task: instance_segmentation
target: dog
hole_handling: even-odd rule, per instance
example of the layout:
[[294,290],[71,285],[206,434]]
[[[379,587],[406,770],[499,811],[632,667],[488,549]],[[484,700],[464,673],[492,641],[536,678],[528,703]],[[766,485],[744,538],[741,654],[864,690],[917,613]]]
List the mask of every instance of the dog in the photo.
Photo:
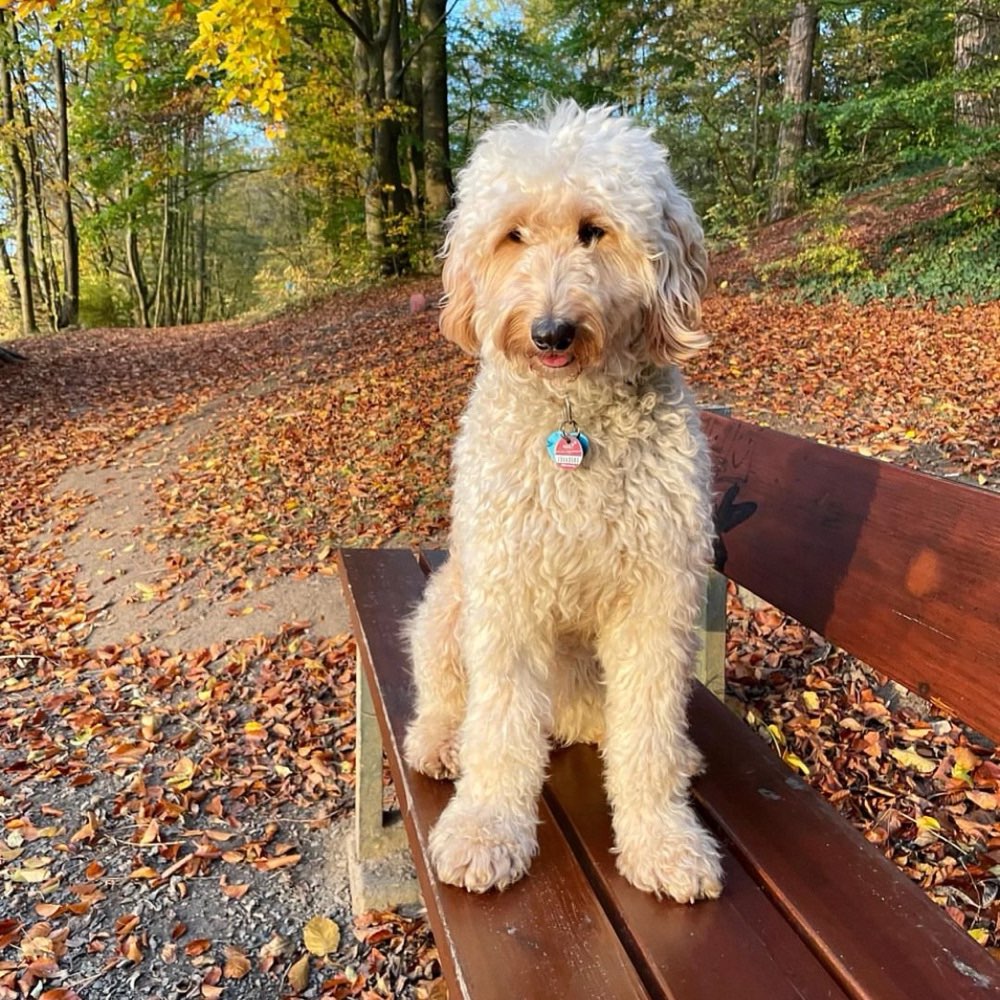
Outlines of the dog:
[[697,644],[695,628],[711,553],[710,462],[693,400],[675,365],[710,342],[701,325],[701,298],[708,279],[703,234],[692,205],[673,180],[664,151],[644,128],[604,107],[587,109],[562,101],[538,122],[502,124],[484,133],[459,177],[444,242],[442,333],[481,361],[454,448],[451,548],[406,627],[417,700],[403,748],[409,766],[429,776],[456,779],[454,795],[431,832],[428,852],[439,879],[475,892],[505,888],[525,874],[537,849],[538,803],[551,744],[598,743],[612,815],[617,869],[636,888],[684,902],[720,895],[722,876],[718,847],[692,811],[688,784],[702,763],[686,729],[686,705]]

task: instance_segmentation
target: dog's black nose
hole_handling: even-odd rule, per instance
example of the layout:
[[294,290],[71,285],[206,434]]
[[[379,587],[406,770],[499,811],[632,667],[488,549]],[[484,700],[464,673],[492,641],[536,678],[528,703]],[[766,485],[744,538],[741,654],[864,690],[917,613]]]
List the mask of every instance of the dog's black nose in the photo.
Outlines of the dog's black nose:
[[531,327],[531,338],[538,350],[564,352],[571,346],[577,332],[575,324],[570,321],[546,316],[538,318],[533,321]]

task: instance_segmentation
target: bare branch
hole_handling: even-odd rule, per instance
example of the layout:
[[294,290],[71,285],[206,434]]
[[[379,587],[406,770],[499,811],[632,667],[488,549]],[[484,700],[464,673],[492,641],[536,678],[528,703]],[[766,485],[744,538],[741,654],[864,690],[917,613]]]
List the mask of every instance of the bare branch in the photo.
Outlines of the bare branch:
[[358,39],[366,48],[371,48],[374,43],[374,39],[370,37],[359,22],[346,11],[338,0],[326,0],[345,24],[347,24]]

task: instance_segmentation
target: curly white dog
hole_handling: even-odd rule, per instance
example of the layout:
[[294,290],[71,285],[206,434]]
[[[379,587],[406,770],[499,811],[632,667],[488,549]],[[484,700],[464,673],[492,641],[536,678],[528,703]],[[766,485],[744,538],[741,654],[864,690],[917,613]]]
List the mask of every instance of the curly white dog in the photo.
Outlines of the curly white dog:
[[537,848],[538,802],[551,741],[601,743],[620,872],[638,888],[687,902],[721,893],[718,849],[693,812],[687,790],[701,758],[686,734],[686,702],[697,641],[693,630],[710,555],[709,460],[690,395],[673,364],[709,342],[700,328],[700,296],[706,282],[706,256],[693,207],[672,179],[664,152],[645,130],[603,108],[584,110],[566,101],[541,124],[505,124],[486,132],[461,176],[445,242],[443,333],[482,361],[455,447],[452,555],[432,579],[409,628],[418,702],[405,747],[409,765],[435,778],[457,777],[456,793],[431,834],[431,859],[441,880],[476,891],[505,887],[524,875]]

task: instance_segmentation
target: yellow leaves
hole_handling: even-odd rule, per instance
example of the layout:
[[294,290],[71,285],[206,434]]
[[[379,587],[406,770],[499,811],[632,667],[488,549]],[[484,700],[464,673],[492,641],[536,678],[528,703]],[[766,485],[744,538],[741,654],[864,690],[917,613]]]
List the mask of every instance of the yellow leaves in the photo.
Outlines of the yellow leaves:
[[308,951],[318,957],[324,957],[338,949],[340,941],[340,930],[337,924],[329,918],[324,916],[316,916],[309,920],[303,930],[303,940]]
[[795,754],[791,752],[787,752],[782,755],[782,759],[788,766],[801,772],[804,776],[809,777],[811,772],[808,766]]
[[770,737],[783,762],[792,769],[800,771],[807,777],[811,774],[809,767],[798,755],[788,749],[786,740],[784,735],[778,726],[770,723],[766,728],[766,732]]
[[190,79],[221,70],[223,75],[217,94],[218,105],[224,108],[238,103],[248,105],[275,124],[284,121],[286,97],[285,78],[279,64],[291,51],[291,34],[288,22],[297,4],[297,0],[274,0],[266,5],[249,0],[216,0],[197,15],[198,35],[187,50],[194,61],[186,76]]
[[806,690],[801,694],[801,699],[807,710],[812,712],[819,711],[820,705],[819,697],[813,690]]
[[37,884],[47,881],[52,875],[47,866],[52,858],[44,857],[25,858],[21,867],[7,871],[7,877],[11,882]]
[[289,987],[296,993],[302,993],[308,986],[310,967],[310,955],[323,960],[336,951],[340,944],[341,934],[339,926],[327,916],[315,916],[308,921],[303,929],[303,942],[307,950],[289,968],[286,975]]
[[260,723],[254,720],[249,720],[244,725],[244,732],[247,738],[251,740],[257,740],[264,739],[267,735],[267,728]]
[[941,836],[942,830],[941,824],[935,817],[927,815],[921,815],[916,819],[917,835],[914,841],[920,846],[925,846],[937,839]]
[[913,749],[901,749],[895,748],[890,751],[890,754],[901,766],[915,770],[921,774],[931,774],[937,769],[937,761],[922,756]]
[[965,782],[971,788],[973,784],[971,775],[981,762],[977,755],[966,746],[958,746],[954,752],[955,759],[950,775],[957,780]]
[[197,769],[195,763],[188,757],[182,757],[176,763],[173,770],[173,774],[166,779],[166,783],[178,791],[182,791],[191,787],[194,775]]
[[0,9],[4,9],[15,8],[18,19],[23,19],[32,14],[43,14],[55,8],[57,4],[57,0],[4,0],[0,5]]

